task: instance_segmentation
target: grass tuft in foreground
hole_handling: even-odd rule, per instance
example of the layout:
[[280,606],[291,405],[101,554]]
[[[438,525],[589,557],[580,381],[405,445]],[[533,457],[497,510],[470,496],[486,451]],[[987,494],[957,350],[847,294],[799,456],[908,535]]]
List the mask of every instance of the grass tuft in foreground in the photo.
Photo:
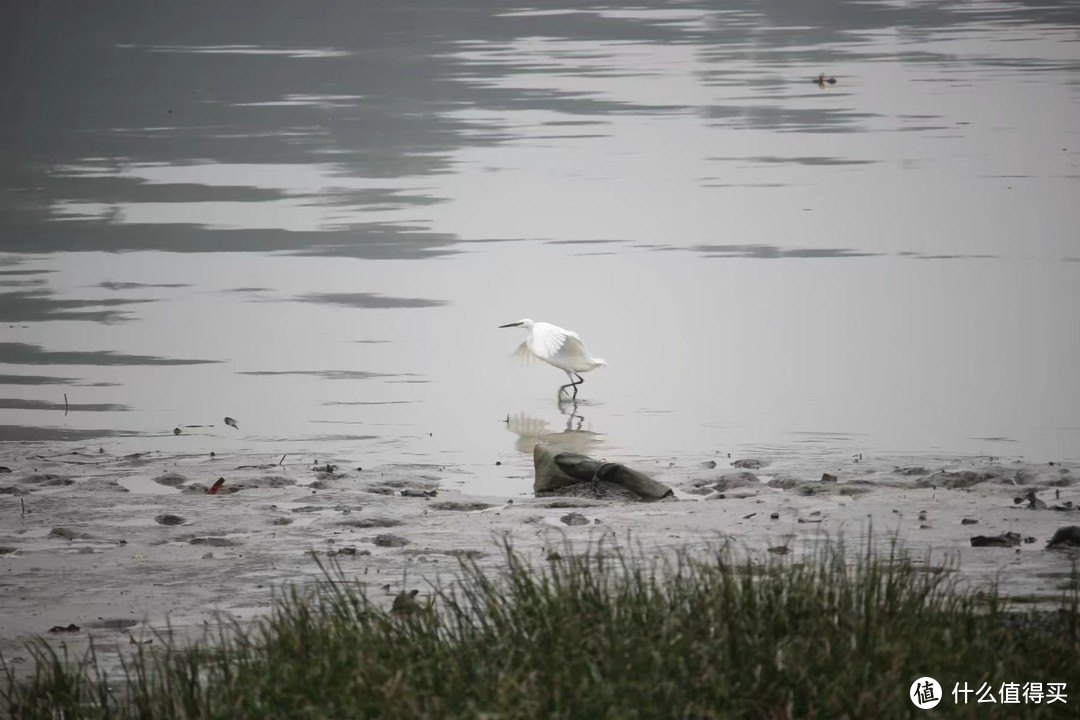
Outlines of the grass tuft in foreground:
[[[927,674],[942,683],[945,698],[933,712],[942,717],[1068,717],[1080,702],[1080,635],[1077,592],[1064,599],[1060,612],[1025,615],[1007,613],[995,596],[959,590],[947,573],[929,573],[902,554],[846,556],[842,545],[832,545],[800,563],[775,557],[766,565],[735,561],[727,551],[661,562],[640,551],[570,554],[538,570],[506,545],[504,571],[497,575],[463,559],[456,581],[435,592],[434,610],[408,603],[407,615],[387,614],[334,567],[313,587],[289,590],[268,618],[249,626],[221,626],[215,636],[196,643],[167,642],[139,648],[124,662],[125,677],[103,677],[94,662],[70,663],[43,642],[31,646],[38,672],[18,682],[7,665],[0,681],[0,706],[16,717],[57,718],[536,718],[883,718],[916,716],[907,692],[914,679]],[[1001,683],[1067,682],[1068,705],[1010,705],[955,705],[951,693],[954,683],[1000,687]]]

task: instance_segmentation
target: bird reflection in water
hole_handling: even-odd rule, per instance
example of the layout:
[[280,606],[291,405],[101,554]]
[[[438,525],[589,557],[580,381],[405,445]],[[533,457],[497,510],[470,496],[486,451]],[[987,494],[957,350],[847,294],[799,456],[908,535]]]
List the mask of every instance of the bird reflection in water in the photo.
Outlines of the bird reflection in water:
[[560,431],[553,430],[550,424],[545,420],[523,413],[509,415],[505,421],[509,430],[518,436],[514,447],[521,453],[532,456],[535,445],[541,442],[552,445],[561,450],[587,455],[603,446],[605,435],[584,428],[585,418],[579,412],[579,407],[587,403],[565,396],[558,399],[557,408],[566,418],[565,428]]

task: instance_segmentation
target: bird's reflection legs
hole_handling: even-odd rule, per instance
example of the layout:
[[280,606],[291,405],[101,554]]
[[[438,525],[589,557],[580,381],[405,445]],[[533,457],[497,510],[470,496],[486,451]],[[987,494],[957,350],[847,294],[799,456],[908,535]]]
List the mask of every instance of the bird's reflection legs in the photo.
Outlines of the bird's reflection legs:
[[[560,398],[558,405],[558,409],[562,412],[567,415],[567,420],[565,432],[572,432],[581,430],[584,420],[583,416],[577,414],[578,406],[576,399],[567,397],[566,399]],[[578,421],[576,429],[573,424],[575,419]],[[572,407],[567,409],[567,405],[572,403]]]

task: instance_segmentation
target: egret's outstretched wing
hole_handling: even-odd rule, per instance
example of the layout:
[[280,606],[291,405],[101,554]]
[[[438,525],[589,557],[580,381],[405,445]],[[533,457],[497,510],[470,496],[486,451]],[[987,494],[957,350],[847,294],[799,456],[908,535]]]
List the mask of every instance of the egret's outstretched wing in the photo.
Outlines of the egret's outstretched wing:
[[515,360],[524,365],[530,364],[535,362],[538,360],[529,347],[527,339],[521,343],[516,349],[512,355]]
[[583,346],[577,334],[548,323],[536,323],[531,333],[531,350],[538,357],[548,361],[566,347],[564,354],[584,351]]

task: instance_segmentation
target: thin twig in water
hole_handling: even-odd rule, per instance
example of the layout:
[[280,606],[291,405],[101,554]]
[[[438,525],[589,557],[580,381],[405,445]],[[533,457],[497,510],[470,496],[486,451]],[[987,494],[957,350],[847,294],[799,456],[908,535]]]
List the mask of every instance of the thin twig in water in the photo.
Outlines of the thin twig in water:
[[282,465],[284,460],[287,455],[288,454],[283,454],[282,458],[279,461],[278,465],[280,466]]
[[22,515],[22,519],[25,519],[25,513],[26,515],[25,506],[25,502],[23,498],[20,498],[21,511]]
[[67,394],[65,393],[64,392],[65,408],[65,417],[68,413],[68,409],[69,410]]

